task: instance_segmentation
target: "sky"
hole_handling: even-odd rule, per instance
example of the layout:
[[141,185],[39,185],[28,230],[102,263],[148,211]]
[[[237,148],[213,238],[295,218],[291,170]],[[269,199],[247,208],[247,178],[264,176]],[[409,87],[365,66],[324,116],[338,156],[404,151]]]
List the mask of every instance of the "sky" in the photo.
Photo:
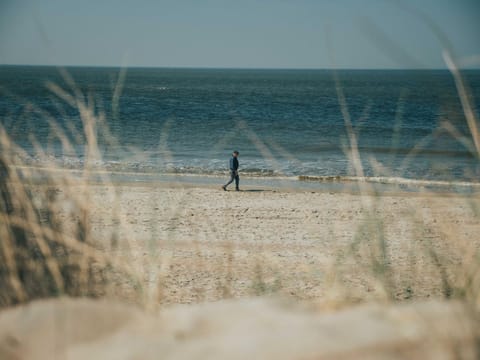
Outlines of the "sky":
[[399,68],[445,68],[441,50],[447,48],[451,50],[460,66],[467,68],[480,68],[480,0],[76,0],[0,0],[0,64],[112,66],[197,67],[258,68],[349,68],[372,69]]

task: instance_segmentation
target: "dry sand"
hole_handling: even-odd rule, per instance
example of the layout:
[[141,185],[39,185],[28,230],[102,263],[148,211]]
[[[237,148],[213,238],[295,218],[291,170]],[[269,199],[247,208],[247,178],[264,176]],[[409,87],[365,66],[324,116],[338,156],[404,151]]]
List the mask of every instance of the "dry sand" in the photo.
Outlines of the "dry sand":
[[[165,184],[90,185],[82,195],[89,204],[91,232],[104,254],[141,278],[147,312],[124,302],[138,300],[139,293],[122,292],[121,304],[113,300],[61,299],[44,300],[0,311],[0,359],[158,359],[249,359],[474,359],[478,358],[478,319],[473,307],[458,301],[408,301],[402,304],[380,303],[390,298],[417,299],[446,297],[464,288],[469,274],[478,274],[479,220],[479,197],[403,193],[378,196],[341,193],[260,189],[238,192],[223,192],[218,188]],[[61,201],[63,208],[58,215],[65,220],[71,215],[68,202]],[[366,305],[351,306],[353,301],[377,300]],[[133,279],[119,277],[128,289]],[[59,198],[72,192],[58,187]],[[276,294],[273,299],[268,296],[255,298],[250,295]],[[349,306],[339,311],[331,311],[342,306]],[[243,299],[223,300],[230,297]]]
[[107,254],[134,268],[148,288],[149,301],[162,304],[203,302],[227,298],[274,293],[303,300],[313,300],[326,306],[369,299],[384,299],[392,296],[398,299],[441,297],[451,290],[441,278],[461,286],[462,275],[457,274],[458,264],[468,265],[480,245],[478,211],[479,198],[454,195],[409,194],[405,193],[377,196],[364,196],[346,193],[254,189],[238,192],[223,192],[220,188],[166,184],[120,184],[116,186],[91,185],[91,229],[95,239],[100,239]]
[[132,307],[116,303],[83,299],[61,299],[38,301],[26,306],[17,307],[0,312],[0,359],[5,360],[29,359],[34,360],[68,359],[73,360],[96,359],[106,360],[159,359],[328,359],[344,360],[417,359],[478,359],[478,349],[475,345],[476,328],[468,311],[461,303],[431,301],[423,303],[384,306],[377,304],[364,305],[330,314],[323,314],[317,310],[268,299],[257,298],[186,306],[174,306],[157,313],[146,313]]

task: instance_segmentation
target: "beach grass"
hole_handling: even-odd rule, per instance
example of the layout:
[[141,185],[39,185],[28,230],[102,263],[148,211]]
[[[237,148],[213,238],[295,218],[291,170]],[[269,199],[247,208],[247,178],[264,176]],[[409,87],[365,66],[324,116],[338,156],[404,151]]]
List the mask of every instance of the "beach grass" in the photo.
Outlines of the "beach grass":
[[[226,194],[214,188],[174,187],[169,184],[133,186],[112,181],[107,172],[97,166],[102,161],[98,143],[99,136],[115,142],[107,127],[104,114],[97,112],[93,96],[82,94],[66,71],[62,72],[70,91],[49,83],[50,92],[78,112],[82,123],[81,129],[70,129],[85,146],[84,167],[80,170],[70,171],[49,160],[48,151],[32,138],[38,156],[45,159],[45,167],[31,167],[25,151],[16,145],[4,128],[0,130],[0,294],[0,307],[8,307],[42,298],[63,297],[89,297],[134,303],[148,309],[179,303],[195,303],[234,298],[275,295],[309,303],[328,310],[342,308],[365,302],[390,303],[429,299],[458,300],[467,306],[475,322],[480,325],[480,240],[477,235],[480,228],[480,195],[474,191],[468,196],[420,190],[413,194],[402,193],[382,194],[369,182],[354,183],[352,194],[280,189],[256,193]],[[476,157],[480,156],[478,123],[466,85],[450,54],[446,51],[445,58],[454,78],[471,136],[467,144]],[[350,160],[353,175],[364,179],[357,139],[340,82],[336,78],[336,88],[348,136],[345,150]],[[237,126],[246,133],[259,152],[275,167],[275,159],[271,149],[286,152],[276,144],[270,144],[250,130],[245,122],[239,121]],[[65,152],[74,153],[71,137],[50,118],[52,136],[61,143]],[[117,109],[124,75],[120,74],[112,105]],[[442,125],[455,134],[455,127],[446,118]],[[294,154],[285,154],[294,160]]]
[[[2,231],[4,240],[1,255],[3,264],[2,283],[7,291],[2,292],[2,305],[6,306],[44,297],[65,295],[74,296],[118,296],[118,292],[126,292],[125,298],[151,306],[161,301],[169,261],[158,243],[159,229],[154,225],[149,227],[150,237],[139,250],[129,215],[121,203],[121,187],[110,179],[107,172],[99,172],[96,166],[102,159],[97,140],[99,136],[115,142],[106,125],[105,116],[97,111],[93,97],[81,93],[67,72],[61,71],[71,91],[54,84],[46,85],[58,98],[77,110],[82,122],[82,128],[70,130],[85,141],[85,165],[81,171],[67,171],[48,159],[48,151],[33,139],[39,157],[47,159],[45,168],[36,168],[28,165],[26,152],[15,144],[3,128],[1,135],[1,149]],[[400,235],[392,234],[391,223],[381,211],[383,198],[369,182],[358,182],[355,186],[360,201],[358,221],[346,225],[353,234],[351,242],[334,248],[338,255],[333,260],[327,278],[335,280],[336,285],[352,283],[340,279],[355,277],[363,284],[360,293],[356,294],[353,288],[340,290],[345,299],[334,298],[340,303],[375,299],[385,301],[410,300],[427,295],[416,288],[425,286],[425,281],[437,284],[431,296],[448,298],[460,298],[477,306],[479,301],[479,287],[478,268],[480,264],[477,242],[458,238],[457,233],[462,229],[442,228],[447,219],[435,219],[433,223],[421,220],[421,209],[407,209],[399,220],[406,223],[412,241],[404,241],[400,247]],[[256,255],[250,281],[250,294],[257,295],[282,292],[286,282],[281,271],[271,268]],[[116,225],[101,239],[96,239],[91,228],[93,200],[100,184],[107,193],[111,222]],[[336,78],[337,90],[349,138],[345,150],[351,161],[353,175],[364,178],[355,133],[341,85]],[[446,53],[446,60],[454,76],[472,137],[470,148],[479,153],[477,121],[461,74]],[[181,220],[189,210],[188,197],[178,190],[176,202],[169,201],[167,205],[172,207],[169,232],[176,239]],[[224,297],[232,297],[235,292],[232,276],[235,242],[224,238],[227,276],[220,285]],[[238,124],[247,133],[261,154],[275,166],[275,159],[268,145],[247,127],[244,121]],[[62,144],[64,152],[74,153],[71,137],[50,118],[52,136]],[[199,239],[192,243],[196,253],[195,260],[202,271],[213,272],[202,254],[202,243]],[[478,219],[479,211],[478,197],[473,196],[464,200],[474,219]],[[214,219],[206,217],[204,222],[209,222],[210,236],[221,237]],[[408,259],[407,263],[413,265],[399,267],[394,263],[399,251]],[[135,251],[147,254],[142,264],[132,265],[128,259],[138,257]],[[120,76],[114,95],[114,106],[118,106],[119,93],[125,76]],[[432,207],[423,212],[432,212],[437,195],[426,190],[421,194],[431,199]],[[203,287],[197,285],[194,298],[205,299]],[[147,207],[156,208],[163,205],[153,201]],[[120,232],[124,241],[128,238],[127,244],[119,244]],[[312,267],[309,272],[326,271]],[[357,272],[345,263],[355,264]],[[96,175],[100,180],[92,181],[92,175]],[[285,151],[274,144],[277,151]],[[441,244],[431,242],[441,239]]]

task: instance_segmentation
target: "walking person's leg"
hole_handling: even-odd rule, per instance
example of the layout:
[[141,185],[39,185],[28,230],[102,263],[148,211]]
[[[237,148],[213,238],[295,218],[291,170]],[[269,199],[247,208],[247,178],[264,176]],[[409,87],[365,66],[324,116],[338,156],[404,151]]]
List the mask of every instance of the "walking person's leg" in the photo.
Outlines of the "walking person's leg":
[[222,185],[223,190],[227,191],[227,186],[231,184],[235,179],[235,172],[230,172],[230,179],[223,187]]
[[239,188],[239,177],[238,172],[235,176],[235,181],[236,189],[238,192]]

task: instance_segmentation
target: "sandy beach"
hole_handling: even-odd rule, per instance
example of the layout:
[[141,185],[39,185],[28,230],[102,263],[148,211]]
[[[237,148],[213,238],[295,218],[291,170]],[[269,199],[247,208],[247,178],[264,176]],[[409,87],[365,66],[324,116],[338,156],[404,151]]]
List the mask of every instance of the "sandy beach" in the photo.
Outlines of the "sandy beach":
[[416,299],[447,296],[455,287],[444,284],[454,280],[461,287],[462,274],[457,274],[458,264],[464,272],[480,244],[478,236],[480,225],[475,214],[478,198],[450,194],[400,193],[382,196],[280,189],[245,188],[242,192],[224,192],[218,187],[209,186],[162,184],[90,185],[90,220],[92,234],[109,257],[115,257],[138,274],[142,274],[150,299],[161,304],[192,303],[273,293],[301,300],[309,300],[327,306],[373,299]]
[[433,360],[480,359],[480,82],[479,1],[177,1],[113,1],[0,1],[0,154],[0,360],[86,360],[229,359]]
[[[110,281],[101,285],[97,300],[64,296],[48,299],[39,299],[0,311],[0,359],[49,359],[53,358],[156,359],[159,354],[170,359],[272,358],[277,359],[400,359],[477,358],[478,329],[474,302],[478,268],[478,197],[444,193],[408,192],[363,195],[349,192],[309,191],[302,189],[244,187],[243,191],[222,191],[219,186],[179,183],[111,183],[97,184],[70,179],[51,185],[28,185],[33,197],[48,194],[55,218],[64,226],[63,240],[68,242],[70,221],[83,215],[74,204],[79,199],[88,217],[90,246],[95,246],[95,259],[107,258],[114,267],[103,266]],[[75,264],[88,264],[94,273],[97,264],[85,261],[89,255],[86,250]]]

